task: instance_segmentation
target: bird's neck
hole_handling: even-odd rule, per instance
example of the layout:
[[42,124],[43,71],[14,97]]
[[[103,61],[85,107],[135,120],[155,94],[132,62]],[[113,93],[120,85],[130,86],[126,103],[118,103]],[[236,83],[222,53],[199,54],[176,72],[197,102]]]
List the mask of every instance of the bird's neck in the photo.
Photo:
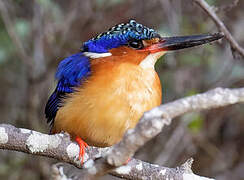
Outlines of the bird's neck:
[[147,56],[146,57],[146,58],[141,61],[139,65],[141,68],[146,69],[151,68],[149,69],[154,69],[155,64],[159,58],[165,54],[165,52],[163,51],[159,52],[156,53],[150,54]]

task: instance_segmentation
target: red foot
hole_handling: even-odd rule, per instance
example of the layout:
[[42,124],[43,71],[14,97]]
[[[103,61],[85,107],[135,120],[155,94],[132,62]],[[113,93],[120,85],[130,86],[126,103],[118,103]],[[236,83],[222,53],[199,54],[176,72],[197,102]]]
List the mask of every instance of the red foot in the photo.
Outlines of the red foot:
[[131,159],[132,158],[127,158],[129,159],[125,162],[126,166],[128,163]]
[[88,148],[86,147],[90,148],[89,147],[87,143],[83,141],[80,137],[76,137],[76,139],[75,139],[78,144],[80,148],[79,155],[79,160],[82,159],[81,164],[85,163],[84,162],[85,148]]

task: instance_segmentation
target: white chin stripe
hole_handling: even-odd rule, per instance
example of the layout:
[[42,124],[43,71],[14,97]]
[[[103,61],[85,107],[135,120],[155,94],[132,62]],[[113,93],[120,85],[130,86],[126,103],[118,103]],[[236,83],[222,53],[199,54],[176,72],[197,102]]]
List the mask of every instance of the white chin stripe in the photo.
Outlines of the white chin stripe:
[[101,53],[87,52],[82,53],[87,57],[95,59],[95,58],[99,58],[111,56],[112,54],[108,52],[109,53]]
[[144,69],[145,69],[149,68],[154,69],[154,66],[156,62],[161,56],[165,54],[165,52],[163,51],[159,52],[150,54],[142,61],[141,61],[139,65]]

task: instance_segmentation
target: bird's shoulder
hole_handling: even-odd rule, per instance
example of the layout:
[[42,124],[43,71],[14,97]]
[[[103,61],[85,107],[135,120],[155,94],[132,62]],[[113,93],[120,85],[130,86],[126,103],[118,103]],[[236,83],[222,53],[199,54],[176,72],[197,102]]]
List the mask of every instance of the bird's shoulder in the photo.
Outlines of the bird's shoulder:
[[88,57],[84,56],[82,52],[80,52],[72,55],[66,58],[59,63],[55,77],[57,81],[57,85],[54,91],[49,98],[45,108],[45,116],[46,114],[47,122],[51,124],[51,127],[54,122],[55,117],[58,110],[62,105],[62,100],[66,95],[71,93],[74,92],[74,88],[82,85],[82,82],[89,76],[91,72],[90,65],[90,61]]

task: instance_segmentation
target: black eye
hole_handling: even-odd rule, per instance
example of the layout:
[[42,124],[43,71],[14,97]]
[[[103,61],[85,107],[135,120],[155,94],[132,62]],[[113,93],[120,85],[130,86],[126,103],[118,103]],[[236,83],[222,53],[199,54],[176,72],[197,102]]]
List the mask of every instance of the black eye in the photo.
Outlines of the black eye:
[[141,40],[137,41],[139,40],[132,40],[134,41],[130,41],[128,44],[129,46],[135,49],[142,49],[143,48],[143,44]]

